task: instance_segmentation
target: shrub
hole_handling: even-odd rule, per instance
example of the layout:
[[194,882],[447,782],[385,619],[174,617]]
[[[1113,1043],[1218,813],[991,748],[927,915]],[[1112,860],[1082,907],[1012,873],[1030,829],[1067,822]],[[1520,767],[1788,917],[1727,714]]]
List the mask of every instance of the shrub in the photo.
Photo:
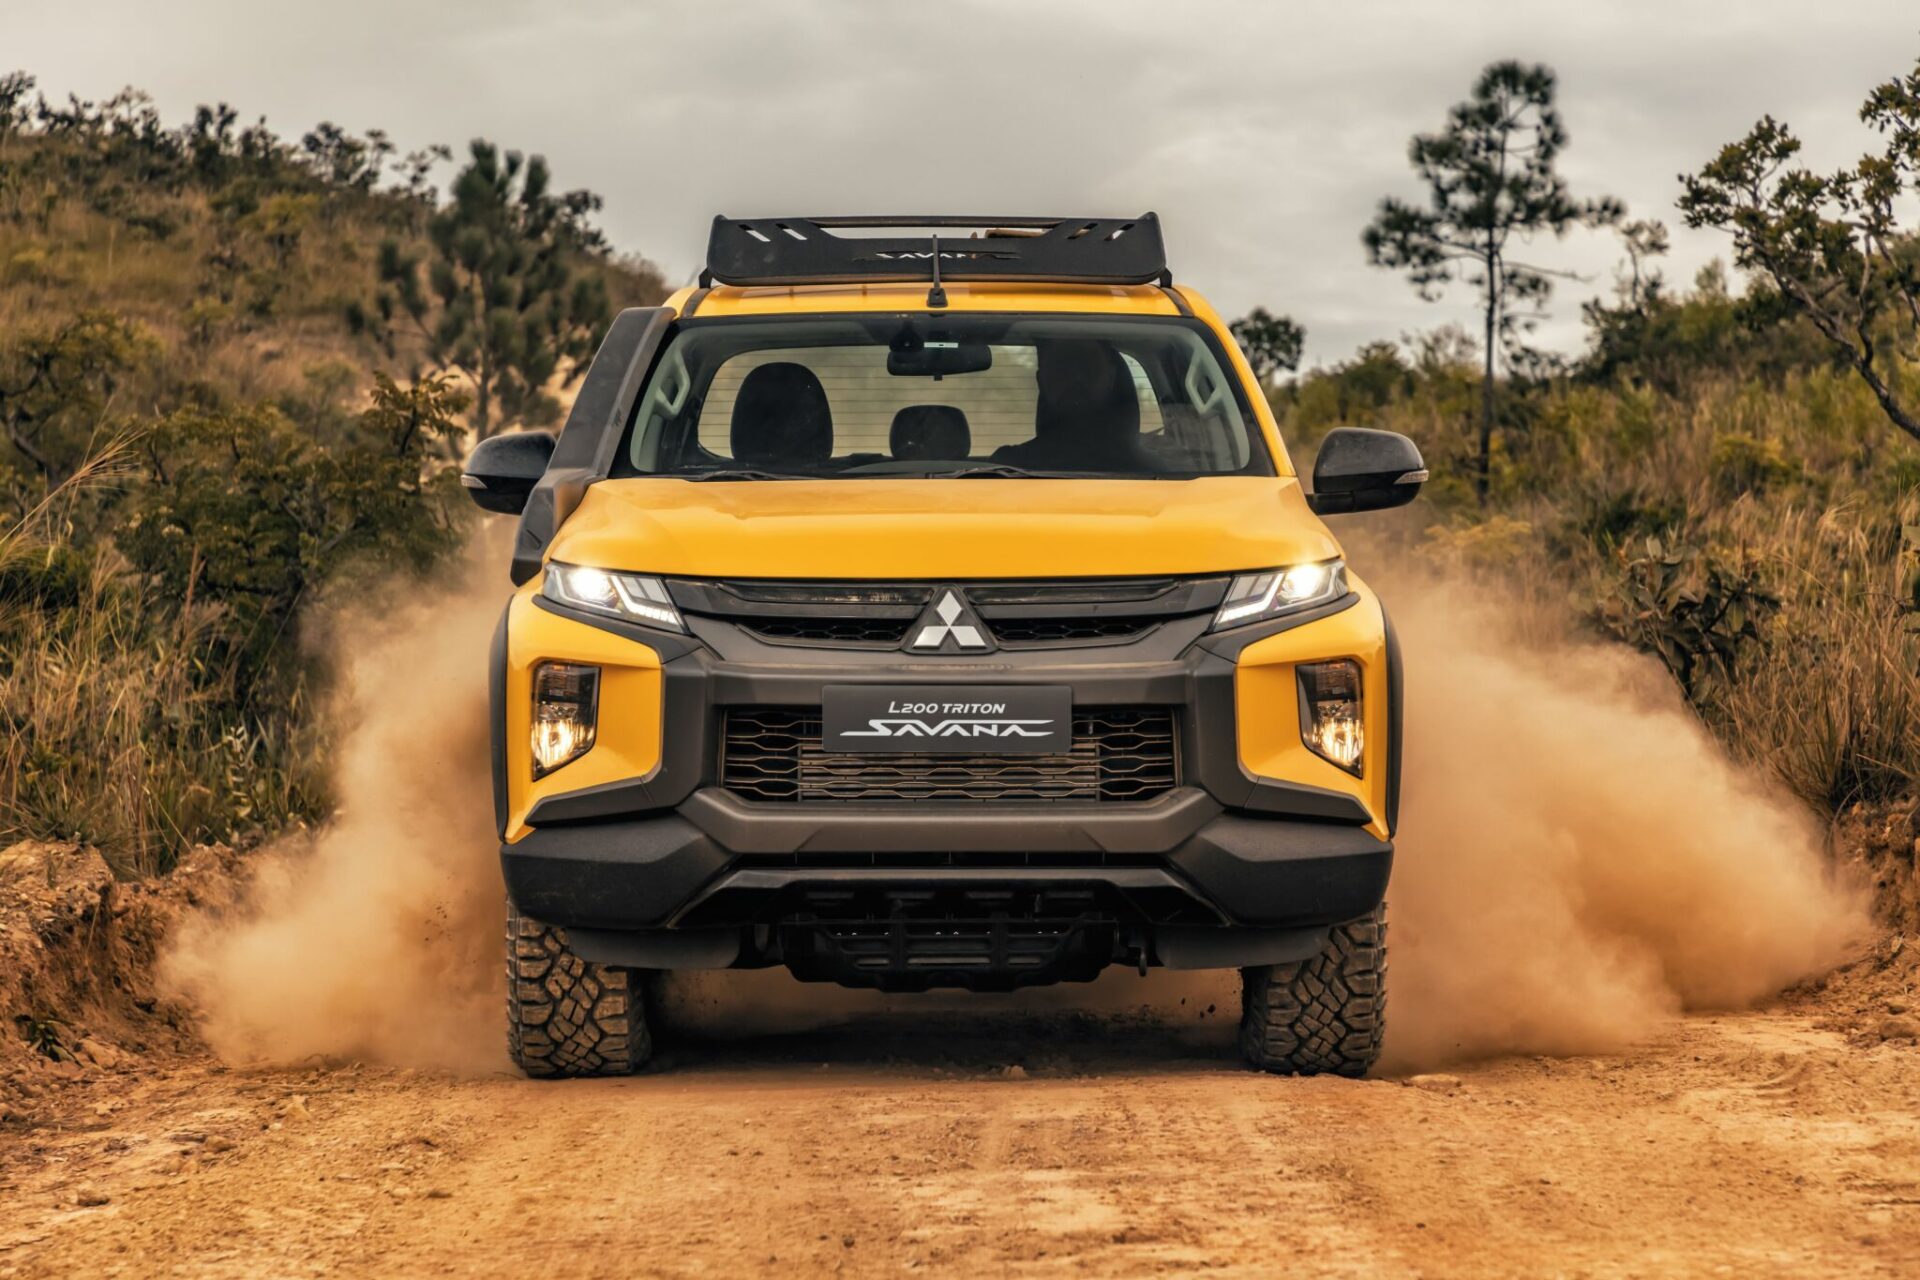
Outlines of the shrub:
[[1621,574],[1614,597],[1599,610],[1597,620],[1616,636],[1659,658],[1691,699],[1699,701],[1711,683],[1726,681],[1748,651],[1765,645],[1764,625],[1780,607],[1780,599],[1762,585],[1756,566],[1744,559],[1725,559],[1692,546],[1678,545],[1650,536],[1639,554],[1620,553]]
[[1796,460],[1789,458],[1780,442],[1773,439],[1761,440],[1745,433],[1733,432],[1718,436],[1713,442],[1709,460],[1710,473],[1716,488],[1723,496],[1731,498],[1750,493],[1761,493],[1805,480],[1805,472]]

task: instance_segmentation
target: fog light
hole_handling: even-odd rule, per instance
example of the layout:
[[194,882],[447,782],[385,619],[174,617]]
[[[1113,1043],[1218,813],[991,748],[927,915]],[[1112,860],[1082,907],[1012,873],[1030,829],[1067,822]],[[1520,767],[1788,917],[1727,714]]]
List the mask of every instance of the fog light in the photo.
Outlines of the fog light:
[[1302,736],[1306,746],[1316,754],[1359,777],[1363,773],[1364,735],[1361,671],[1358,662],[1345,660],[1302,665],[1297,668],[1300,688]]
[[585,665],[551,662],[538,664],[533,671],[533,698],[531,740],[534,778],[538,779],[585,753],[593,744],[596,732],[599,667]]

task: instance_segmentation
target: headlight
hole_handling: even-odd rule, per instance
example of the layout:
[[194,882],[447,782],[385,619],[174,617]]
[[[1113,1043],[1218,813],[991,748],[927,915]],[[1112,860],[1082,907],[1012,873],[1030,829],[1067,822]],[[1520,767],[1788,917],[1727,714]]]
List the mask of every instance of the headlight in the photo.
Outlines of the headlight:
[[1298,667],[1303,742],[1311,751],[1355,775],[1361,776],[1364,751],[1361,670],[1358,663],[1348,659],[1302,665]]
[[1243,625],[1337,600],[1348,593],[1344,562],[1337,559],[1287,567],[1263,573],[1236,576],[1211,626],[1214,630]]
[[531,735],[534,779],[538,779],[586,753],[594,743],[597,725],[597,696],[600,671],[596,666],[545,661],[534,668],[532,675],[533,697]]
[[541,593],[550,600],[573,607],[679,632],[685,632],[685,626],[662,581],[655,577],[606,571],[590,567],[548,563]]

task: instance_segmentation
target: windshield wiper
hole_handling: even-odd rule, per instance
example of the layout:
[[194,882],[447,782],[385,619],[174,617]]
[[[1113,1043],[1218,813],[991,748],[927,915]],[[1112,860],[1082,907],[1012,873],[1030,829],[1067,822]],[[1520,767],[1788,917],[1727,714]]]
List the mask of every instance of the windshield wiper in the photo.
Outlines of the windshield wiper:
[[763,481],[798,480],[816,478],[794,473],[783,473],[747,468],[734,468],[682,474],[677,477],[694,482],[719,481]]
[[1134,472],[1038,470],[1002,463],[998,464],[986,464],[948,471],[926,473],[926,478],[1028,478],[1051,479],[1144,479],[1157,477]]
[[926,473],[926,478],[1064,478],[1077,473],[1034,470],[1010,464],[985,464],[948,471]]

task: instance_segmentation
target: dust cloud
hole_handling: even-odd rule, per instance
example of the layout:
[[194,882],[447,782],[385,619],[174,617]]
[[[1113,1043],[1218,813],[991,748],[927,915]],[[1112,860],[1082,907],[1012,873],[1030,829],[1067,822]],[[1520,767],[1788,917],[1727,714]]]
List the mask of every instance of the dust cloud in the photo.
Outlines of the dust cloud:
[[208,1044],[228,1062],[295,1062],[311,1057],[478,1070],[504,1066],[503,892],[492,813],[485,690],[487,649],[508,589],[504,537],[477,538],[433,589],[395,584],[321,620],[315,638],[335,655],[341,687],[326,715],[335,740],[337,814],[318,832],[285,840],[255,858],[256,872],[238,911],[188,918],[162,961],[160,976],[171,992],[197,1009]]
[[1618,646],[1526,638],[1511,606],[1465,582],[1428,580],[1384,585],[1408,666],[1404,803],[1389,903],[1390,991],[1386,1066],[1410,1069],[1499,1053],[1571,1053],[1616,1050],[1653,1031],[1674,1011],[1747,1006],[1838,962],[1869,926],[1863,897],[1831,880],[1819,830],[1798,803],[1730,761],[1648,660]]
[[[1512,610],[1463,584],[1425,580],[1385,585],[1409,664],[1405,801],[1390,906],[1392,953],[1387,1070],[1404,1071],[1508,1052],[1556,1054],[1618,1049],[1653,1032],[1677,1010],[1746,1005],[1835,963],[1867,925],[1861,898],[1832,884],[1812,819],[1726,757],[1639,656],[1611,647],[1519,639]],[[478,1071],[502,1068],[501,902],[488,784],[484,654],[506,586],[501,547],[475,545],[442,592],[401,594],[333,618],[325,629],[346,676],[332,718],[338,740],[338,815],[324,829],[268,851],[242,911],[187,921],[164,964],[163,977],[200,1011],[207,1040],[229,1062],[349,1058]],[[676,975],[664,993],[669,1022],[699,1033],[776,1034],[877,1014],[925,1017],[930,1030],[948,1012],[1078,1010],[1098,1016],[1152,1017],[1220,1037],[1238,1013],[1234,974],[1156,972],[1146,979],[1116,967],[1098,982],[995,997],[951,993],[887,997],[795,982],[782,972]]]

